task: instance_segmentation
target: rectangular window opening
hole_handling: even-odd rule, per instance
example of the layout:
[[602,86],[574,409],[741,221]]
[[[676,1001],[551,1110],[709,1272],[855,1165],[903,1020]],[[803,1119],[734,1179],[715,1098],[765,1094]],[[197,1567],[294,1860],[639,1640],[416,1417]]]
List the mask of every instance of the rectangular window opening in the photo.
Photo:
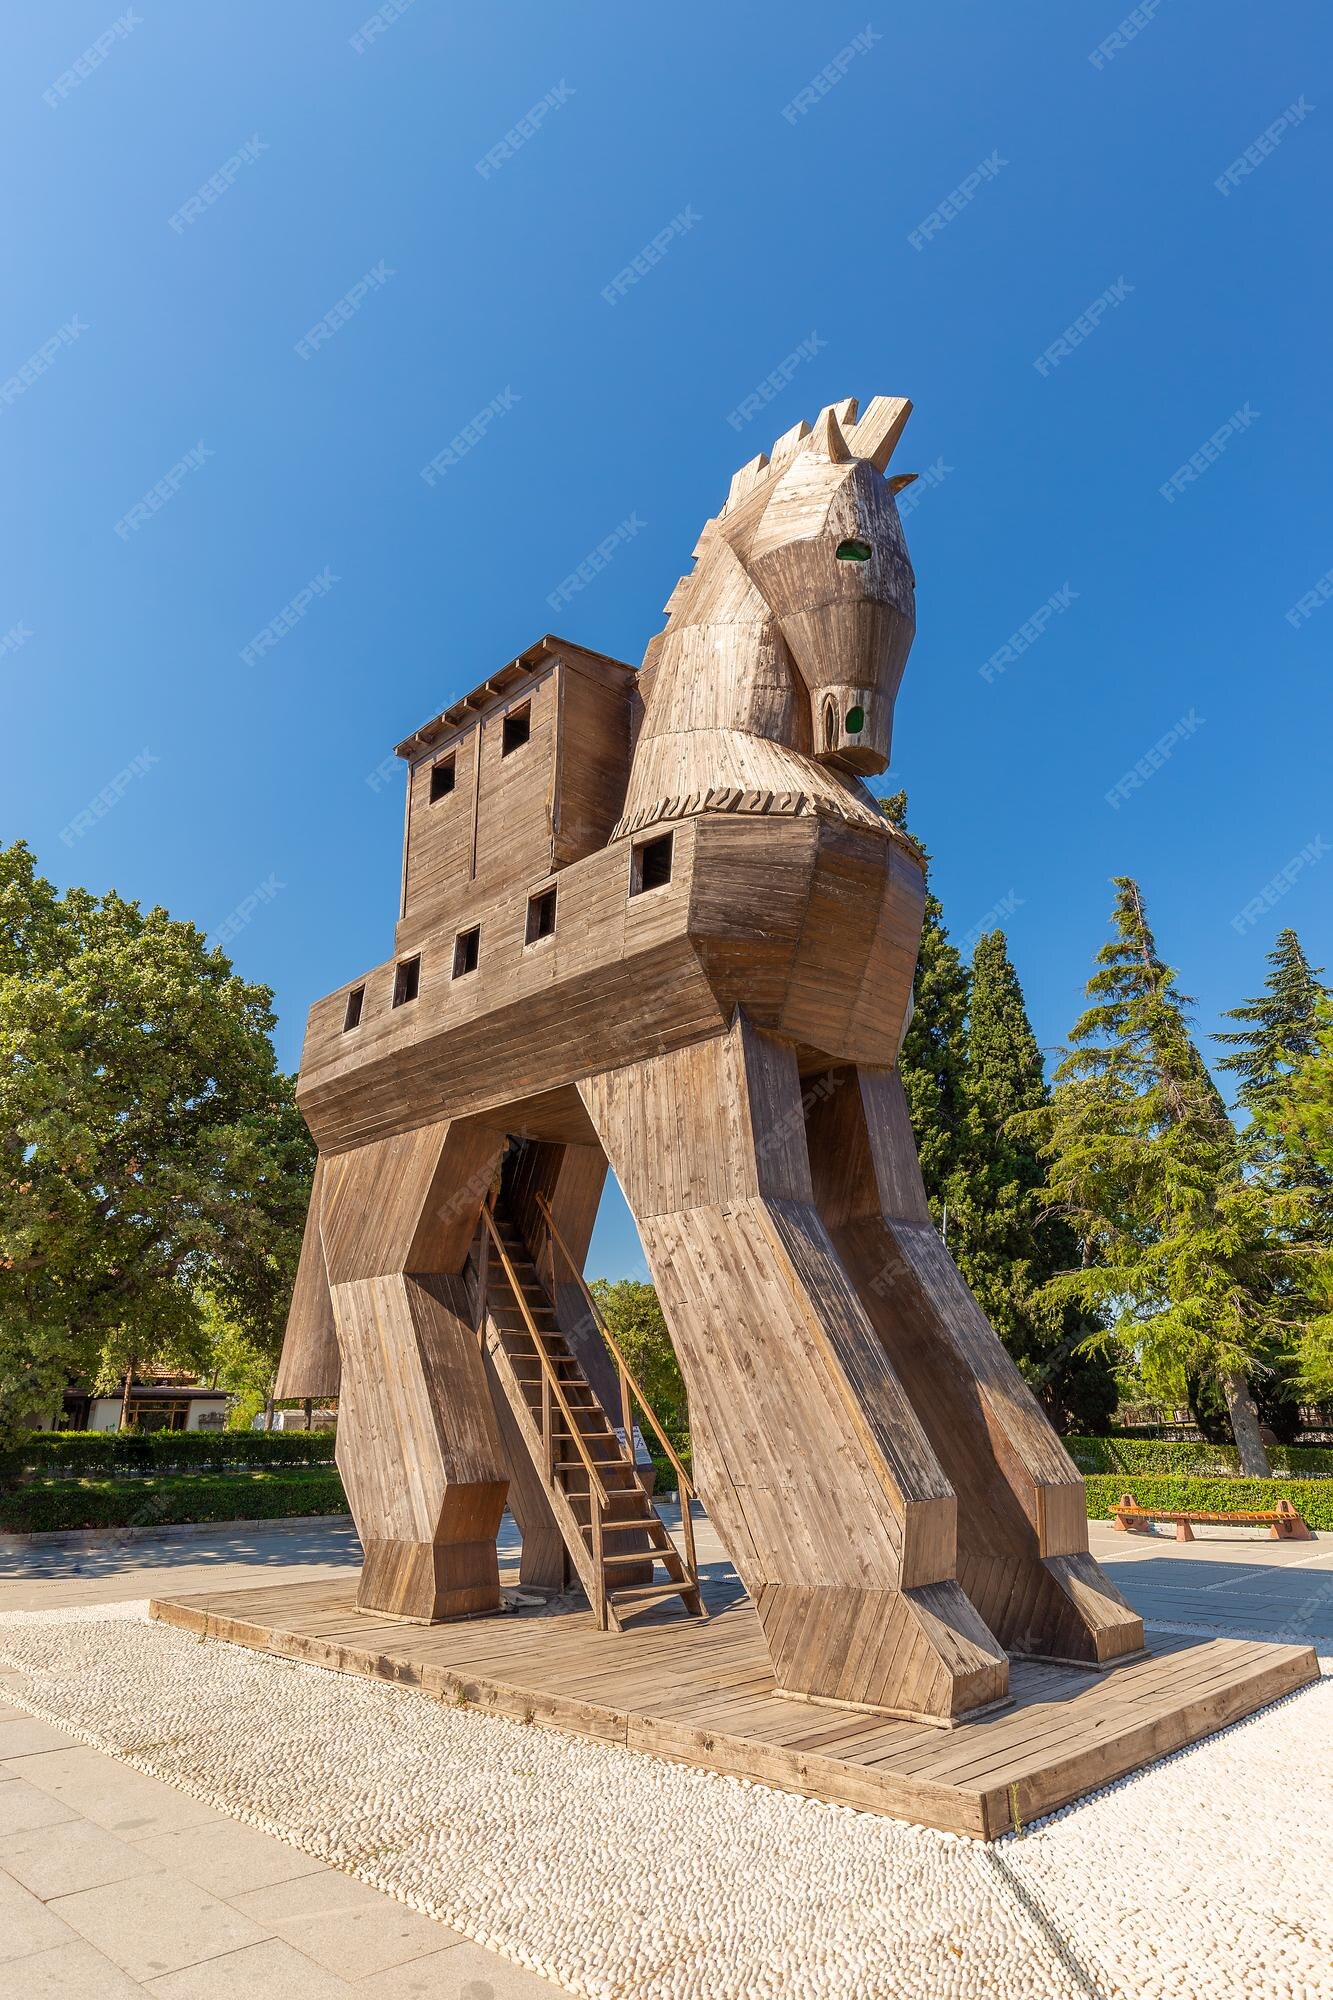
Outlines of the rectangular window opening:
[[456,771],[456,756],[452,753],[448,757],[440,760],[431,767],[430,774],[429,801],[434,803],[451,793],[455,789]]
[[344,1033],[358,1027],[361,1021],[365,990],[364,984],[353,989],[348,993],[344,1023]]
[[632,855],[630,894],[636,895],[665,885],[671,881],[672,867],[673,834],[669,832],[633,846]]
[[452,976],[456,979],[477,970],[479,958],[480,927],[475,927],[456,936]]
[[392,1006],[396,1007],[417,1000],[420,984],[420,955],[399,962],[396,968]]
[[553,887],[530,898],[528,904],[525,944],[529,945],[554,934],[556,926],[556,889]]
[[503,719],[502,730],[502,756],[506,757],[526,744],[530,737],[531,706],[528,702],[506,714]]

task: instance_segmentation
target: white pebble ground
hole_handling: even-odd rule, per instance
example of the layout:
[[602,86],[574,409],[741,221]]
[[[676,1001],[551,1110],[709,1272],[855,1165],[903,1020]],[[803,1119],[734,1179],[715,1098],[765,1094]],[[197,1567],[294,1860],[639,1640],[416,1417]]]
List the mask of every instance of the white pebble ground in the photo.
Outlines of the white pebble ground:
[[436,1702],[418,1692],[281,1661],[148,1622],[142,1605],[0,1617],[0,1659],[21,1673],[6,1680],[5,1699],[430,1913],[505,1956],[595,2000],[1213,2000],[1331,2000],[1333,1987],[1333,1692],[1326,1682],[992,1847]]

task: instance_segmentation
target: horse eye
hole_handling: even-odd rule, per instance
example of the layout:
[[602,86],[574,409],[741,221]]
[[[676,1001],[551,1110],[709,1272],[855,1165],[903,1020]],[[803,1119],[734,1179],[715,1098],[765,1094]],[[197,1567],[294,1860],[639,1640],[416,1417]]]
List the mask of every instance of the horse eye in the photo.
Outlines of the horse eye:
[[845,726],[848,733],[852,735],[860,734],[864,726],[865,717],[863,708],[858,705],[851,708],[847,713],[845,720]]
[[841,542],[835,551],[837,560],[860,563],[870,560],[873,552],[869,544],[860,540],[852,539]]

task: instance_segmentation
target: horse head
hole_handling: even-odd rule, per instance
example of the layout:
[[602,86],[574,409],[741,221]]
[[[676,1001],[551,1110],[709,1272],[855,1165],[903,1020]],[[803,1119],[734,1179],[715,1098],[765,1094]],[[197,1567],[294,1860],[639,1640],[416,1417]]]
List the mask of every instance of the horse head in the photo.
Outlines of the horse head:
[[736,475],[725,507],[712,525],[729,546],[770,611],[810,701],[808,755],[863,776],[881,773],[889,764],[893,703],[915,631],[914,577],[894,496],[911,478],[885,478],[886,468],[912,407],[906,399],[876,397],[858,422],[854,398],[823,410],[814,428],[802,422]]

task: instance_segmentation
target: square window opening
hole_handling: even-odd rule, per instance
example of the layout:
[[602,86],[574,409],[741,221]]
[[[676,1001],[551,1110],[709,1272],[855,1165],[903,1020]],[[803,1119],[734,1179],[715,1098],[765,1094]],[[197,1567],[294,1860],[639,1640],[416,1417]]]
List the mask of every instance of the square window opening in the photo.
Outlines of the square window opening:
[[630,894],[635,895],[664,886],[671,881],[672,872],[673,835],[669,832],[636,845],[632,851]]
[[556,888],[551,888],[530,898],[528,904],[525,944],[530,945],[554,934],[556,926]]
[[398,963],[396,969],[392,1006],[397,1007],[416,1000],[419,995],[421,956],[417,955]]
[[351,990],[347,997],[344,1025],[344,1033],[359,1026],[362,1016],[365,989],[363,984]]
[[456,779],[456,756],[451,753],[448,757],[440,760],[430,768],[429,800],[432,804],[454,791]]
[[456,979],[476,971],[479,961],[480,927],[475,927],[456,936],[452,977]]
[[531,707],[530,701],[504,715],[502,727],[502,757],[507,757],[527,743],[530,738]]

